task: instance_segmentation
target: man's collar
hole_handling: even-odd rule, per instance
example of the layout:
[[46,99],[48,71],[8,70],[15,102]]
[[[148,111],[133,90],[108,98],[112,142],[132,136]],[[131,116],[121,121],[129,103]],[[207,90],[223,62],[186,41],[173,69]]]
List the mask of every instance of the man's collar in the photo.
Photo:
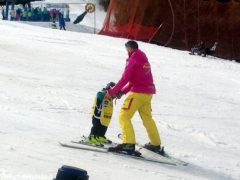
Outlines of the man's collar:
[[134,49],[130,54],[129,52],[129,57],[131,57],[132,56],[134,52],[138,51],[138,49]]

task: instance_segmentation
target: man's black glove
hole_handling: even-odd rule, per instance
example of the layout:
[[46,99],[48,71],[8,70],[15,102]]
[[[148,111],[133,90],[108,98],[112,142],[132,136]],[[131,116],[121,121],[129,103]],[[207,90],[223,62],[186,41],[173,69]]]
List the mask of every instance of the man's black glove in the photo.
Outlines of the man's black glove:
[[125,94],[123,92],[119,91],[116,95],[116,99],[121,99],[121,97]]

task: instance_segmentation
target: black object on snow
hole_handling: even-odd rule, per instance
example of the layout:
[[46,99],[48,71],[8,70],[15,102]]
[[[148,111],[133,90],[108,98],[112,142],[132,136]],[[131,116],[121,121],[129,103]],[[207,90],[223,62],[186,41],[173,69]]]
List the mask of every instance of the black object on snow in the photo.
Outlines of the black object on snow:
[[89,180],[89,177],[86,170],[85,170],[78,168],[64,165],[63,167],[62,165],[62,167],[58,169],[58,172],[55,180]]

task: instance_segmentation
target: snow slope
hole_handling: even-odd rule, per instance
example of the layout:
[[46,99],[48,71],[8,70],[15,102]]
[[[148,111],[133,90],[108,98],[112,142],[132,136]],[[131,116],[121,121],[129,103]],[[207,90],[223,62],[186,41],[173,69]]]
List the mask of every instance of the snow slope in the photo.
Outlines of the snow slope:
[[[61,31],[37,27],[11,22],[0,21],[0,158],[0,180],[14,179],[21,180],[48,180],[54,177],[59,167],[64,164],[75,166],[88,170],[91,180],[119,180],[126,179],[137,180],[182,179],[187,180],[204,179],[225,180],[240,179],[240,129],[240,65],[234,62],[218,59],[190,56],[185,52],[143,43],[139,45],[147,54],[152,66],[155,81],[158,91],[153,100],[153,113],[161,134],[162,141],[167,151],[177,157],[190,163],[188,167],[176,167],[148,163],[116,156],[63,148],[58,145],[58,141],[72,139],[90,133],[91,119],[89,112],[96,92],[103,87],[110,81],[117,81],[123,71],[126,57],[124,46],[125,40],[95,35]],[[118,120],[118,113],[123,100],[119,100],[116,105],[113,118],[107,136],[117,142],[116,136],[120,131]],[[137,139],[141,144],[148,141],[147,136],[137,113],[133,120]]]
[[[94,28],[92,27],[81,25],[75,25],[71,22],[66,22],[66,30],[69,31],[76,32],[87,33],[94,34]],[[52,24],[48,22],[32,22],[22,21],[18,21],[21,23],[35,26],[47,28],[51,28]],[[59,28],[59,23],[56,23],[58,30]],[[98,31],[99,30],[95,31],[98,32]]]

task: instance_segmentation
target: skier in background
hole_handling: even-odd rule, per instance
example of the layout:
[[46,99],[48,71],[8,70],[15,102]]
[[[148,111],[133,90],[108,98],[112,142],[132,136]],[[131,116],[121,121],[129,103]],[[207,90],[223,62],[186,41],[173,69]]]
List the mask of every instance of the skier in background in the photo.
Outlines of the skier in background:
[[56,21],[55,23],[55,19],[51,24],[51,28],[54,29],[58,29],[57,26]]
[[16,20],[19,21],[20,21],[20,19],[22,11],[19,7],[16,11]]
[[136,141],[135,140],[135,135],[133,127],[131,120],[136,111],[138,111],[140,115],[147,132],[151,143],[145,144],[145,148],[155,152],[161,152],[161,142],[158,130],[154,120],[153,121],[151,110],[151,103],[152,97],[156,92],[151,71],[151,67],[145,54],[145,53],[138,49],[138,45],[136,41],[129,41],[125,44],[129,57],[127,60],[125,70],[121,78],[117,84],[112,88],[108,90],[106,97],[114,97],[117,93],[126,94],[130,92],[124,102],[119,114],[120,123],[122,131],[123,143],[109,149],[109,151],[118,152],[125,152],[129,154],[134,154]]
[[195,55],[196,52],[198,55],[201,55],[204,51],[206,47],[205,46],[205,42],[201,41],[200,43],[196,45],[192,48],[191,47],[191,52],[188,54]]
[[43,20],[44,22],[49,21],[50,17],[48,16],[50,16],[49,12],[45,6],[42,12],[43,18]]
[[113,111],[113,99],[116,97],[111,98],[107,98],[106,96],[107,90],[115,86],[115,82],[111,82],[107,84],[106,88],[104,88],[100,91],[96,95],[92,109],[92,126],[90,134],[88,138],[86,138],[84,142],[95,146],[103,146],[103,144],[110,144],[113,142],[108,139],[105,136],[107,130],[111,120]]
[[27,9],[25,8],[22,13],[22,19],[23,21],[27,21],[28,13]]
[[63,30],[61,29],[66,30],[65,26],[66,26],[64,17],[62,13],[59,13],[59,24],[60,30]]
[[33,14],[32,9],[29,9],[27,13],[27,21],[32,21]]
[[5,11],[3,6],[1,6],[2,10],[2,20],[5,20]]
[[218,42],[215,42],[213,46],[210,48],[205,48],[202,54],[203,54],[203,57],[206,57],[207,55],[211,55],[209,56],[214,55],[218,45]]
[[50,12],[51,20],[52,22],[56,22],[57,18],[58,13],[59,15],[59,10],[55,9],[51,9]]
[[16,12],[13,8],[10,13],[11,17],[11,21],[15,21],[16,19]]

